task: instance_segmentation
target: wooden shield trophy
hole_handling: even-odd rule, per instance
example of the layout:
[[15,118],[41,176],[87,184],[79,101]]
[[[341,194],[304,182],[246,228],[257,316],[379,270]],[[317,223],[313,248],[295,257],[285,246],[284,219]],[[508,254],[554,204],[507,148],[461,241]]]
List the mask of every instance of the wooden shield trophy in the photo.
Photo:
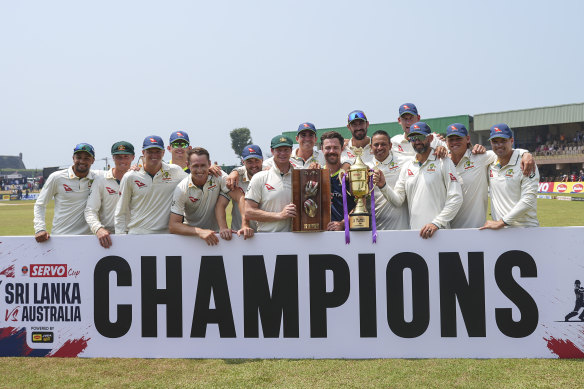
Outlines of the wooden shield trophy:
[[296,206],[297,214],[292,223],[292,231],[297,232],[307,232],[326,231],[327,226],[331,218],[330,174],[328,169],[293,169],[292,174],[292,180],[293,202]]

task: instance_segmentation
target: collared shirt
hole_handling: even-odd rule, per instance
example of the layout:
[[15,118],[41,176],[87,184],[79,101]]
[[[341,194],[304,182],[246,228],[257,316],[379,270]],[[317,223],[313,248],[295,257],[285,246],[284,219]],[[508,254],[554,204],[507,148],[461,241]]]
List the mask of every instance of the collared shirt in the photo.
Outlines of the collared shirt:
[[115,233],[115,223],[114,218],[116,205],[119,199],[119,184],[113,174],[113,167],[102,176],[96,178],[91,188],[84,213],[85,219],[91,230],[95,234],[99,229],[103,227],[111,233]]
[[34,207],[34,224],[35,234],[41,231],[47,231],[45,219],[46,207],[50,200],[55,199],[54,215],[51,233],[54,235],[90,235],[91,231],[84,217],[84,212],[91,187],[96,177],[101,174],[97,171],[91,170],[86,177],[82,178],[77,177],[74,172],[72,165],[71,167],[53,173],[49,176],[36,201]]
[[426,161],[421,164],[415,159],[407,162],[402,166],[402,170],[394,189],[388,187],[384,192],[394,205],[400,205],[407,199],[411,229],[418,229],[431,222],[440,228],[449,228],[449,223],[455,216],[462,204],[462,190],[456,174],[455,166],[449,158],[440,159],[433,155],[433,149]]
[[[246,200],[251,200],[257,203],[260,209],[267,212],[280,212],[284,207],[292,202],[292,184],[291,180],[293,167],[291,166],[287,173],[282,174],[275,164],[269,170],[265,170],[254,174],[250,182],[245,197]],[[291,231],[291,218],[283,220],[270,222],[257,222],[258,226],[258,232],[282,232]]]
[[[392,147],[392,151],[395,156],[394,158],[403,166],[405,162],[415,157],[416,152],[411,144],[408,140],[404,132],[396,135],[391,138]],[[447,147],[446,143],[442,141],[433,133],[434,137],[431,143],[431,147],[435,149],[436,147],[440,146]]]
[[172,164],[170,165],[163,162],[160,170],[152,177],[141,167],[139,171],[130,171],[125,174],[120,183],[120,198],[116,207],[115,216],[115,234],[140,234],[169,233],[168,224],[173,192],[180,181],[187,175],[180,166]]
[[382,230],[404,230],[409,229],[409,217],[407,204],[403,204],[399,206],[392,205],[387,194],[386,187],[395,188],[402,167],[396,161],[391,150],[385,160],[381,162],[374,158],[368,164],[369,167],[381,170],[386,180],[386,184],[382,189],[374,187],[376,220],[377,229]]
[[185,217],[185,222],[190,226],[208,229],[218,232],[219,228],[215,215],[215,206],[220,195],[230,200],[229,191],[225,181],[227,174],[223,172],[220,178],[209,175],[205,183],[202,188],[194,184],[192,180],[192,174],[185,177],[177,186],[174,193],[170,211],[174,213]]
[[[313,150],[313,154],[305,161],[302,157],[298,156],[299,147],[293,150],[290,158],[290,162],[295,168],[300,169],[305,169],[309,167],[311,163],[315,162],[322,166],[325,164],[324,154],[319,150]],[[263,168],[270,168],[274,166],[273,157],[271,157],[263,161]]]
[[[246,193],[251,179],[248,174],[247,170],[245,166],[241,166],[234,169],[238,174],[238,181],[237,186],[242,189],[244,193]],[[242,217],[237,203],[233,199],[232,211],[231,230],[237,230],[241,229],[242,223]],[[256,231],[257,231],[257,222],[250,219],[249,223],[250,227]]]
[[537,215],[537,194],[539,179],[539,173],[537,168],[529,177],[525,177],[520,168],[520,154],[519,150],[514,149],[509,161],[506,166],[501,166],[498,160],[492,163],[489,168],[489,181],[491,193],[491,209],[492,219],[496,221],[502,220],[511,227],[532,227],[539,226]]
[[[354,140],[351,138],[342,153],[341,158],[341,164],[345,163],[354,164],[356,157],[352,140]],[[366,165],[374,159],[374,155],[371,146],[371,137],[370,142],[364,146],[362,151],[361,158]]]

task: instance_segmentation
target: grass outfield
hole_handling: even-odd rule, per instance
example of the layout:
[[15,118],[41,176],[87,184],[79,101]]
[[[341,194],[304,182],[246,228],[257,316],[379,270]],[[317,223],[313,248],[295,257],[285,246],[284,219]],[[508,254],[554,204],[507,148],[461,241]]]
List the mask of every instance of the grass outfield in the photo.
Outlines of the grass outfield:
[[[155,387],[315,387],[319,388],[344,387],[380,387],[501,388],[556,388],[577,386],[584,378],[583,362],[579,360],[495,359],[480,360],[472,359],[418,359],[326,360],[256,360],[144,359],[110,359],[4,358],[0,360],[0,387]],[[538,216],[542,227],[584,225],[584,202],[538,199]],[[33,235],[32,218],[33,201],[0,202],[0,236]],[[47,211],[48,219],[52,218],[52,202]]]

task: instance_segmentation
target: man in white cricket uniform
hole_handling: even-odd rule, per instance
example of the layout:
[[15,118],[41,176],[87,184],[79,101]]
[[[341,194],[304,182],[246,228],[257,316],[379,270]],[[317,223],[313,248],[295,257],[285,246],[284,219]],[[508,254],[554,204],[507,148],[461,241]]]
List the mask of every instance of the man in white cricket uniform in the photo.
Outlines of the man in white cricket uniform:
[[379,130],[371,135],[371,144],[374,157],[373,160],[367,163],[369,167],[374,169],[374,179],[376,182],[375,193],[375,207],[377,230],[404,230],[409,229],[409,217],[407,204],[403,204],[398,207],[392,205],[388,198],[389,196],[383,193],[387,192],[387,187],[395,188],[401,170],[401,166],[395,159],[391,149],[391,142],[389,134],[383,130]]
[[85,219],[91,230],[97,237],[102,247],[108,248],[113,244],[109,235],[115,233],[115,223],[114,218],[116,206],[119,198],[119,185],[122,178],[126,172],[130,169],[134,156],[134,149],[133,145],[125,141],[121,141],[113,144],[111,150],[114,166],[106,172],[104,176],[100,176],[96,178],[91,188],[84,213]]
[[89,235],[91,232],[85,220],[83,212],[86,206],[91,186],[99,173],[89,170],[95,159],[95,152],[93,147],[86,143],[81,143],[75,146],[73,156],[73,165],[68,168],[53,173],[49,176],[34,205],[34,218],[35,240],[40,243],[49,239],[51,235],[47,232],[45,217],[47,204],[54,198],[55,200],[54,215],[51,233],[55,235]]
[[[411,159],[415,156],[416,152],[410,143],[407,138],[410,131],[411,126],[415,123],[420,121],[421,117],[418,113],[417,107],[411,103],[404,103],[399,108],[399,117],[397,119],[403,130],[403,134],[397,134],[391,138],[393,152],[395,160],[402,165],[407,161]],[[435,135],[437,134],[433,134],[433,139],[430,146],[436,150],[437,154],[441,157],[446,156],[446,144]]]
[[[453,123],[447,127],[447,133],[446,137],[451,159],[456,167],[463,193],[463,204],[451,224],[451,228],[478,228],[485,225],[488,202],[488,180],[487,175],[489,165],[498,158],[492,150],[482,154],[473,154],[470,149],[470,139],[466,127],[460,123]],[[518,150],[522,153],[522,170],[526,176],[535,171],[535,163],[533,157],[525,150]]]
[[180,181],[187,175],[180,166],[173,164],[167,164],[163,162],[164,150],[164,142],[159,136],[154,135],[145,137],[143,144],[143,165],[138,171],[129,171],[123,177],[120,183],[120,198],[116,207],[115,216],[115,234],[161,234],[169,232],[168,225],[169,215],[173,192]]
[[482,229],[499,229],[506,226],[515,227],[539,227],[537,216],[537,194],[539,179],[539,173],[536,166],[535,172],[526,177],[522,173],[520,167],[520,152],[513,148],[513,131],[504,123],[492,126],[490,130],[490,140],[494,152],[499,159],[489,166],[489,183],[491,191],[491,210],[492,220],[487,220]]
[[274,156],[274,165],[269,169],[254,174],[252,178],[245,196],[246,203],[245,210],[246,219],[258,221],[258,232],[282,232],[291,231],[291,218],[295,217],[297,211],[295,206],[292,202],[292,186],[291,182],[293,166],[290,162],[293,140],[283,135],[278,135],[271,140],[271,151]]
[[[317,163],[320,167],[326,163],[322,152],[314,148],[316,144],[316,129],[313,123],[306,122],[299,125],[297,132],[296,140],[300,146],[291,153],[290,162],[295,169],[304,169],[308,168],[312,165],[314,169]],[[271,168],[274,164],[274,158],[270,157],[263,162],[264,168]]]
[[416,151],[415,159],[409,161],[404,164],[398,180],[395,186],[395,190],[388,186],[384,192],[395,206],[400,206],[407,198],[409,213],[410,229],[420,229],[420,236],[425,239],[431,237],[438,229],[449,228],[449,224],[456,214],[462,204],[462,190],[458,181],[454,164],[449,158],[440,159],[435,156],[430,146],[433,136],[430,128],[425,122],[419,122],[412,125],[408,134],[408,138]]
[[[242,151],[241,156],[243,166],[238,167],[233,170],[230,176],[235,172],[236,176],[231,185],[227,182],[228,189],[238,187],[246,194],[251,179],[254,175],[262,170],[263,156],[262,149],[257,145],[251,144],[245,146]],[[220,224],[220,228],[227,228],[226,221],[223,227],[221,225],[225,217],[225,210],[229,202],[223,198],[219,198],[216,208],[217,217]],[[241,226],[242,215],[236,202],[232,207],[232,211],[231,230],[239,230]],[[252,220],[248,222],[253,231],[257,231],[257,222]]]
[[[219,198],[223,197],[228,200],[232,196],[237,199],[241,209],[243,209],[243,193],[239,188],[229,191],[224,180],[228,176],[223,172],[222,176],[218,178],[209,174],[210,158],[208,151],[200,146],[188,151],[188,158],[191,174],[183,179],[175,189],[170,211],[169,228],[171,233],[199,237],[206,241],[209,246],[219,243],[214,231],[219,230],[219,224],[216,218],[215,208]],[[245,238],[253,236],[253,232],[244,220],[244,227],[237,235],[243,234]],[[231,230],[226,231],[220,231],[222,239],[231,240]]]

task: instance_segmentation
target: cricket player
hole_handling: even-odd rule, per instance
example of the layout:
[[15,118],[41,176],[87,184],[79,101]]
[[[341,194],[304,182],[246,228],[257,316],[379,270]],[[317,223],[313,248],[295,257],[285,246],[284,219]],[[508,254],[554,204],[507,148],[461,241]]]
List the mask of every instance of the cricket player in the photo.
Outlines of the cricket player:
[[493,151],[499,158],[489,166],[488,176],[491,195],[491,215],[493,220],[487,220],[482,229],[500,229],[506,226],[517,227],[534,227],[539,226],[537,215],[537,194],[539,179],[539,173],[536,166],[535,172],[525,177],[520,168],[520,152],[513,148],[513,133],[507,124],[502,123],[490,127],[490,140]]
[[[394,190],[387,185],[384,193],[394,206],[400,206],[407,200],[410,224],[410,229],[419,229],[421,237],[425,239],[432,237],[438,229],[449,228],[449,224],[462,205],[462,190],[457,177],[455,167],[449,158],[441,159],[434,155],[431,145],[433,138],[430,127],[424,121],[412,124],[408,134],[408,139],[412,144],[416,154],[414,159],[410,160],[403,165]],[[379,178],[374,176],[374,183],[377,183]]]
[[190,173],[188,165],[187,156],[187,152],[192,149],[189,138],[188,133],[183,130],[179,130],[171,133],[169,141],[169,145],[167,147],[168,151],[172,154],[172,158],[169,163],[172,164],[178,165],[182,168],[185,173]]
[[97,237],[102,247],[107,248],[111,247],[112,243],[110,235],[115,233],[115,223],[114,218],[116,206],[119,198],[119,186],[122,178],[126,172],[130,169],[134,156],[134,146],[130,143],[125,141],[121,141],[113,144],[111,148],[111,152],[114,163],[114,167],[109,169],[103,177],[97,177],[92,185],[84,213],[85,219],[91,230]]
[[254,220],[258,222],[258,232],[274,232],[291,231],[291,218],[295,217],[297,211],[295,206],[292,202],[292,172],[293,166],[290,161],[293,141],[285,135],[278,135],[271,139],[271,151],[274,157],[274,164],[270,169],[256,173],[252,178],[245,196],[246,203],[245,210],[245,217],[249,220]]
[[363,148],[361,158],[365,164],[369,162],[373,159],[373,153],[371,147],[371,138],[367,134],[369,122],[364,112],[360,110],[355,110],[350,112],[347,118],[347,128],[351,131],[352,136],[345,147],[344,152],[347,158],[341,158],[343,159],[342,163],[354,164],[356,156],[353,149],[356,148]]
[[[254,174],[262,171],[263,155],[261,148],[257,145],[251,144],[245,146],[242,151],[241,156],[243,166],[235,168],[230,174],[226,180],[228,189],[240,188],[245,193]],[[221,229],[227,228],[226,217],[226,209],[228,202],[225,197],[219,197],[216,207],[216,215]],[[240,213],[238,204],[234,203],[232,207],[232,211],[231,230],[238,231],[241,227],[242,214]],[[257,231],[257,222],[252,220],[248,222],[253,231]]]
[[[314,148],[316,144],[316,129],[313,123],[305,122],[298,125],[296,140],[300,146],[291,153],[290,162],[296,169],[313,168],[317,168],[325,164],[324,157],[321,151]],[[263,162],[264,169],[268,169],[274,165],[274,157],[270,157]]]
[[[471,150],[470,137],[465,126],[460,123],[454,123],[447,126],[446,141],[450,152],[449,155],[456,167],[463,193],[463,204],[451,223],[451,228],[478,228],[485,225],[488,202],[488,167],[498,158],[492,150],[481,154],[473,154]],[[520,150],[522,157],[521,168],[526,176],[535,171],[535,160],[526,150]]]
[[[183,179],[175,189],[170,210],[169,229],[171,233],[198,237],[206,241],[208,245],[215,245],[219,242],[214,232],[219,230],[219,224],[216,218],[215,209],[219,197],[224,197],[229,201],[231,195],[238,202],[241,212],[244,208],[243,193],[239,188],[229,191],[226,186],[225,180],[227,176],[224,172],[221,178],[217,178],[209,174],[209,168],[211,163],[208,151],[200,146],[188,151],[188,158],[191,174]],[[238,231],[238,235],[243,235],[245,239],[253,236],[253,231],[244,219],[242,229]],[[231,240],[231,229],[220,232],[222,239]]]
[[179,182],[187,176],[182,167],[174,164],[167,164],[162,160],[165,152],[164,143],[161,137],[154,135],[144,138],[142,151],[143,165],[139,170],[126,172],[120,183],[120,198],[116,207],[115,216],[115,234],[160,234],[169,232],[168,224],[170,208],[174,191]]
[[[330,174],[331,206],[331,220],[327,226],[327,231],[340,231],[344,230],[344,214],[343,201],[342,184],[339,178],[342,165],[341,158],[344,142],[344,138],[340,133],[333,131],[329,131],[322,134],[320,139],[326,163],[323,168],[329,170]],[[347,210],[349,214],[354,208],[356,204],[354,197],[347,194]]]
[[73,165],[66,169],[60,170],[51,174],[44,185],[34,206],[34,219],[35,239],[38,243],[46,241],[51,237],[46,228],[45,216],[47,204],[54,198],[55,200],[54,215],[52,227],[52,235],[89,235],[91,232],[85,220],[83,212],[86,206],[91,186],[98,174],[90,169],[95,160],[95,152],[92,145],[85,143],[81,143],[76,145],[73,151]]
[[398,207],[392,205],[386,192],[388,187],[395,188],[398,179],[402,168],[395,158],[391,150],[392,145],[389,134],[383,130],[379,130],[371,135],[371,147],[374,158],[367,165],[374,170],[374,179],[376,183],[376,187],[374,192],[375,198],[375,204],[376,224],[378,230],[404,230],[409,229],[409,219],[408,208],[405,203]]

